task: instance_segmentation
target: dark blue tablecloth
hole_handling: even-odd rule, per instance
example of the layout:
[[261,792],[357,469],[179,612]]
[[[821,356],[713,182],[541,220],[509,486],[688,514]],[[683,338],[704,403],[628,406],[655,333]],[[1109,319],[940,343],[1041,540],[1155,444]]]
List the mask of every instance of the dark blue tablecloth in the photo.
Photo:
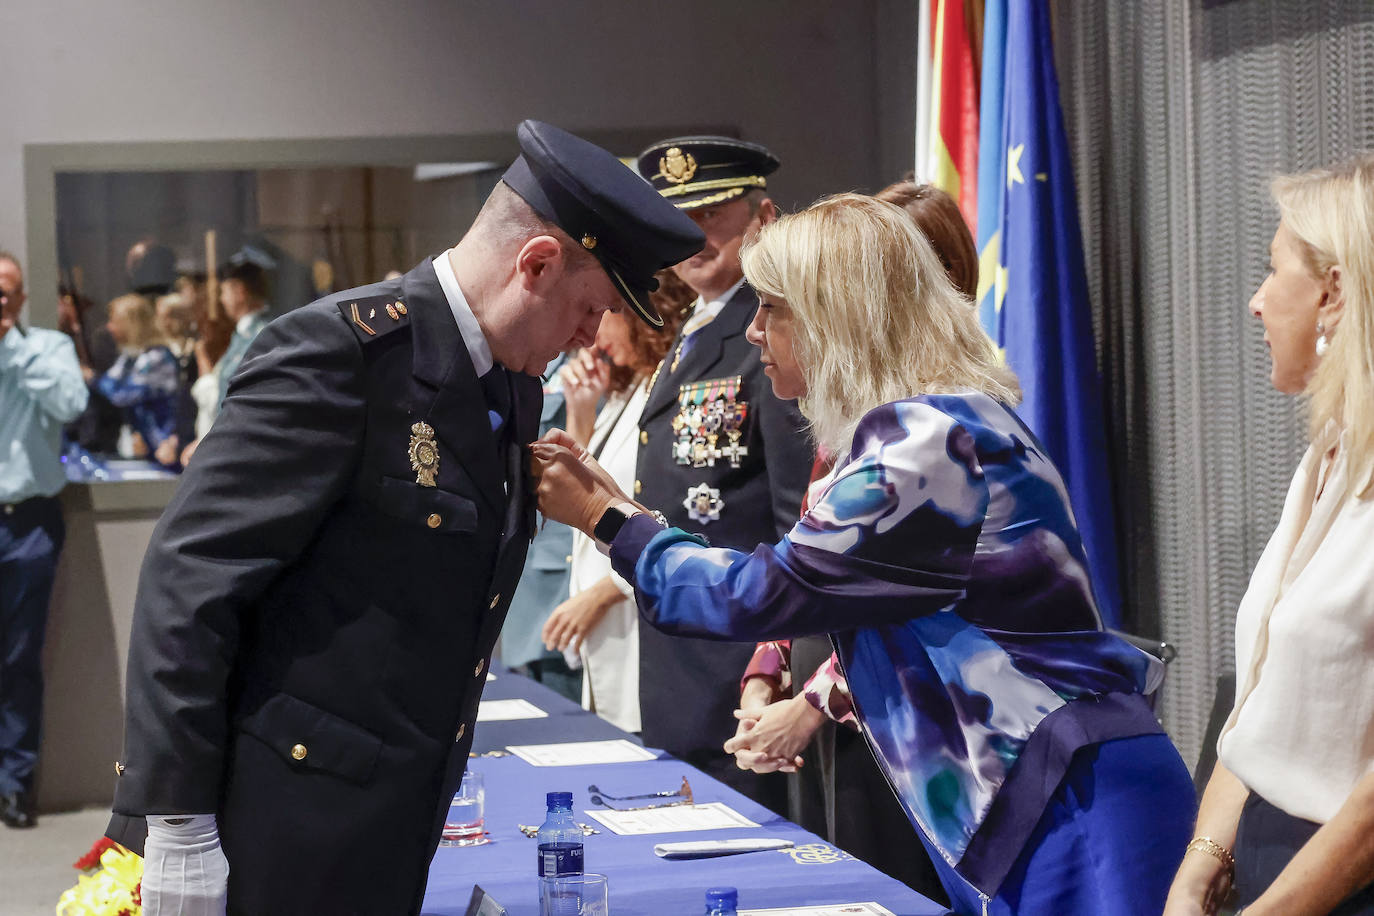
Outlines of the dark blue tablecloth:
[[[479,884],[513,916],[537,915],[536,842],[520,833],[516,825],[542,823],[546,791],[573,791],[575,818],[602,831],[585,839],[586,871],[608,875],[611,916],[695,916],[703,911],[705,889],[723,884],[738,887],[740,909],[868,901],[878,902],[899,916],[940,916],[948,911],[693,768],[660,752],[659,760],[577,767],[537,768],[516,757],[474,758],[470,768],[484,775],[486,791],[486,825],[493,842],[481,847],[439,848],[432,863],[423,912],[429,916],[463,916],[475,884]],[[588,784],[622,795],[675,789],[686,775],[698,803],[724,802],[760,827],[640,836],[617,836],[588,816]],[[474,754],[507,746],[632,737],[538,684],[513,674],[500,672],[487,686],[483,699],[525,699],[551,714],[545,718],[480,723],[475,731]],[[756,836],[777,837],[794,841],[795,849],[689,861],[666,861],[653,855],[654,843]]]

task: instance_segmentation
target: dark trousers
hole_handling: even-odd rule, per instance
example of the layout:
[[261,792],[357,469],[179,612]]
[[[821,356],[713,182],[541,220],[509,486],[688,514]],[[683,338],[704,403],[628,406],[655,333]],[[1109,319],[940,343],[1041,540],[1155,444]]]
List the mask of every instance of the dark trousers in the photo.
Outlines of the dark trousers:
[[41,654],[49,602],[65,530],[57,498],[36,497],[17,504],[0,506],[0,794],[31,790],[38,753],[42,706]]
[[532,660],[525,664],[514,669],[576,703],[581,703],[583,670],[574,671],[570,668],[560,652],[549,654],[542,658]]
[[[1245,803],[1238,826],[1235,851],[1237,892],[1242,905],[1247,905],[1263,893],[1298,851],[1319,829],[1319,824],[1294,817],[1282,811],[1253,792]],[[1331,916],[1374,916],[1374,885],[1369,885],[1348,898],[1331,912]]]

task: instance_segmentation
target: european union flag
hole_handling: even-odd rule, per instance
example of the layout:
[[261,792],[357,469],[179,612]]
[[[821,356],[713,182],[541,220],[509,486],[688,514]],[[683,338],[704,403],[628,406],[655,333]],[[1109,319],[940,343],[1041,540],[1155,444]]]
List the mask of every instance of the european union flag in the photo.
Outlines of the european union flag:
[[1102,618],[1110,626],[1120,626],[1120,598],[1114,517],[1107,465],[1104,413],[1095,350],[1073,176],[1060,104],[1047,2],[1043,0],[1009,0],[1007,11],[1001,154],[1005,157],[1005,182],[1002,195],[998,284],[1006,289],[996,316],[995,338],[1022,384],[1024,399],[1019,412],[1064,475],[1088,557]]
[[977,243],[979,255],[979,278],[976,298],[981,322],[990,336],[997,339],[997,314],[999,291],[996,281],[1000,264],[1000,235],[1002,222],[1003,188],[1006,172],[1005,149],[1002,143],[1004,127],[1004,95],[1007,0],[986,0],[984,10],[980,112]]

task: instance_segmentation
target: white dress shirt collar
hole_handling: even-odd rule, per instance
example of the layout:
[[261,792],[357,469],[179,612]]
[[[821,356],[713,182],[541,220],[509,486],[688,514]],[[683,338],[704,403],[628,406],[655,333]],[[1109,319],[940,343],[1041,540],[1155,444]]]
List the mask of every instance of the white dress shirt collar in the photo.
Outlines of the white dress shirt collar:
[[493,355],[477,320],[460,287],[450,260],[451,248],[434,259],[432,264],[471,359],[476,374],[480,379],[495,365]]
[[685,340],[713,321],[744,283],[743,277],[719,297],[705,304],[700,294],[695,301],[681,331],[681,339]]
[[254,336],[255,326],[262,322],[268,307],[265,303],[261,308],[257,309],[242,316],[236,321],[235,332],[241,336],[250,337]]
[[[725,306],[744,284],[745,280],[742,276],[737,282],[716,299],[698,306],[699,311],[705,316],[716,317]],[[702,301],[699,295],[698,304]]]

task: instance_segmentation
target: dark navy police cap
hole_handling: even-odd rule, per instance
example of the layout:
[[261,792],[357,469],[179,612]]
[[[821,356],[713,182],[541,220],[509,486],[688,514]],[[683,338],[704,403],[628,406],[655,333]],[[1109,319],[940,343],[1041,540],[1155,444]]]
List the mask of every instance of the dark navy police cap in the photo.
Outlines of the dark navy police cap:
[[627,166],[610,153],[559,128],[529,119],[520,124],[517,134],[522,153],[501,178],[544,219],[555,224],[595,256],[625,300],[640,318],[658,328],[664,323],[647,295],[658,287],[654,274],[699,252],[706,242],[703,233],[691,220],[668,203]]
[[692,209],[724,203],[754,189],[766,189],[766,177],[778,168],[779,160],[763,146],[732,138],[719,136],[688,136],[664,140],[654,144],[640,154],[637,165],[640,172],[662,196],[680,209]]

